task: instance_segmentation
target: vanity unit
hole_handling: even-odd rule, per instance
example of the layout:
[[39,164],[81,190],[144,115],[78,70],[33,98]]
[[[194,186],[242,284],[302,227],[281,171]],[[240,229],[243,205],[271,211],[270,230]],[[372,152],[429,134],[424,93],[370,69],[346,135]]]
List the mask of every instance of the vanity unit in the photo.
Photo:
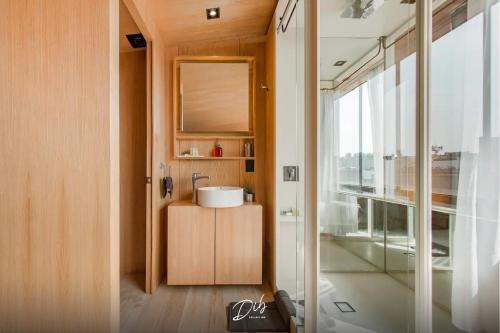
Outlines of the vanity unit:
[[256,284],[262,284],[262,206],[258,204],[247,203],[239,207],[223,208],[209,208],[199,206],[189,201],[177,201],[168,206],[167,275],[167,284],[173,285]]
[[[192,200],[174,202],[168,206],[167,247],[167,284],[175,285],[262,284],[263,222],[263,210],[260,204],[243,204],[243,187],[253,191],[264,190],[264,181],[257,166],[259,150],[255,134],[256,76],[255,58],[242,56],[206,57],[183,56],[174,58],[173,83],[173,163],[178,163],[179,189],[179,198]],[[199,181],[210,186],[196,188]],[[214,147],[222,148],[221,152],[215,153]],[[260,138],[261,146],[266,138]]]

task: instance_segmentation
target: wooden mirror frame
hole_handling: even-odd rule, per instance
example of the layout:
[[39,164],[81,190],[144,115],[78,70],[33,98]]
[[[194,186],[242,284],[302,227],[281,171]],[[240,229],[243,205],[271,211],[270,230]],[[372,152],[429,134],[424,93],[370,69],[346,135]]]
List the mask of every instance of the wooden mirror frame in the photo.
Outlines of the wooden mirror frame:
[[[255,57],[239,56],[179,56],[174,59],[173,64],[173,132],[176,138],[189,137],[204,137],[247,136],[253,136],[255,127],[256,84]],[[249,95],[249,131],[225,132],[184,132],[179,129],[179,111],[180,69],[180,63],[248,63],[249,67],[249,86],[250,90]]]

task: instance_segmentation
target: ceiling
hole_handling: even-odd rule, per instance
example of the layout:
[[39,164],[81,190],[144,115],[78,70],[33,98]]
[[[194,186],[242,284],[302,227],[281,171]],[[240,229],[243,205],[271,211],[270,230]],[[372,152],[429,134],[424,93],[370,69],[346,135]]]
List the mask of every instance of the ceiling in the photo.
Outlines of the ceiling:
[[[376,11],[365,19],[342,18],[341,16],[346,7],[350,5],[353,0],[321,0],[320,9],[321,16],[320,23],[320,29],[321,41],[320,46],[321,80],[333,80],[358,60],[377,46],[377,38],[381,36],[388,36],[399,28],[413,17],[415,12],[415,5],[401,4],[399,0],[385,0],[383,4],[375,10]],[[347,61],[345,65],[338,67],[332,65],[339,60],[343,60]]]
[[[276,0],[149,0],[148,5],[154,18],[155,23],[163,39],[168,46],[182,42],[228,38],[235,37],[265,34],[276,4]],[[207,20],[206,8],[220,7],[220,19]]]
[[119,40],[120,52],[128,52],[142,49],[135,49],[131,46],[126,37],[127,34],[134,34],[141,33],[135,22],[132,18],[128,10],[124,4],[123,1],[119,1],[120,5],[119,6],[119,29],[120,35]]
[[[352,65],[370,50],[374,49],[377,45],[377,39],[373,38],[342,38],[321,38],[320,47],[321,47],[320,58],[320,66],[321,80],[333,80],[344,71]],[[343,66],[334,66],[334,63],[341,60],[347,61]]]

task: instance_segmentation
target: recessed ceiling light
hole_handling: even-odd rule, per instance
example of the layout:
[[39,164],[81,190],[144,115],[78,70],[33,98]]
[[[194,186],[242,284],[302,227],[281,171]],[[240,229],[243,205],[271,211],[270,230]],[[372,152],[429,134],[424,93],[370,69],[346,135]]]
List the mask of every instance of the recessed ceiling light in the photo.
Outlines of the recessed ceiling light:
[[207,8],[206,10],[207,20],[216,19],[220,18],[220,8],[216,7],[218,8]]
[[342,66],[348,61],[342,60],[338,60],[340,61],[336,61],[334,64],[334,66]]

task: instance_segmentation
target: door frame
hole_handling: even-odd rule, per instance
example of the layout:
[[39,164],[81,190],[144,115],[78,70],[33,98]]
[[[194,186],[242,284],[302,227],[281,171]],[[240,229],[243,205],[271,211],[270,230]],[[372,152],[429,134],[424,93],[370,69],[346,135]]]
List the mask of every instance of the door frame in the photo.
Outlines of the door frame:
[[147,102],[146,129],[146,179],[145,183],[146,187],[146,215],[145,219],[146,225],[146,257],[145,280],[145,292],[151,294],[152,292],[152,213],[153,209],[152,196],[152,162],[153,158],[152,149],[152,120],[153,122],[152,113],[152,41],[148,41],[146,48],[147,93],[146,94]]
[[135,0],[121,0],[129,12],[132,18],[147,42],[146,49],[146,98],[147,102],[146,113],[146,164],[145,180],[146,200],[145,222],[146,226],[146,254],[145,283],[144,288],[145,292],[150,294],[152,291],[152,213],[153,209],[152,186],[152,178],[153,142],[152,138],[153,132],[153,118],[152,114],[153,94],[153,75],[152,71],[153,67],[153,38],[134,1]]

